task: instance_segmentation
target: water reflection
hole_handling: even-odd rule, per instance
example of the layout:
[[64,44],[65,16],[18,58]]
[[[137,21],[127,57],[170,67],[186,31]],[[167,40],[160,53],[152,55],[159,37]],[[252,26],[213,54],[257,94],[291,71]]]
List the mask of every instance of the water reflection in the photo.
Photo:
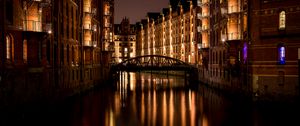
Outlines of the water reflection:
[[177,76],[142,73],[126,73],[124,72],[116,83],[116,89],[108,88],[103,88],[91,91],[88,93],[75,96],[58,104],[48,106],[36,107],[23,107],[20,109],[12,109],[15,111],[1,111],[0,125],[15,125],[19,123],[31,125],[38,125],[91,126],[120,126],[124,125],[137,126],[180,126],[257,126],[290,125],[299,125],[298,116],[292,116],[300,112],[296,104],[275,104],[263,104],[255,105],[250,101],[242,97],[234,97],[230,95],[224,94],[204,86],[200,86],[196,89],[190,89],[185,86],[183,77]]
[[[115,112],[117,113],[121,110],[118,109],[129,110],[128,116],[133,118],[129,119],[139,125],[144,125],[153,126],[160,125],[164,126],[173,125],[197,125],[196,114],[196,95],[195,91],[185,90],[184,77],[161,74],[141,73],[128,73],[124,72],[120,74],[119,82],[118,80],[117,84],[117,92],[114,98],[115,103],[120,103],[123,108],[116,108]],[[124,118],[121,114],[118,118]],[[117,120],[113,121],[116,122]]]

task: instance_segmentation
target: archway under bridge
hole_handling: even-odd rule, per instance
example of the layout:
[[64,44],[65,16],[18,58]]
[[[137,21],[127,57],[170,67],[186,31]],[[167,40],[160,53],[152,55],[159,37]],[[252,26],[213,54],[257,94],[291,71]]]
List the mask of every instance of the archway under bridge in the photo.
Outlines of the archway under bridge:
[[194,82],[198,82],[198,69],[194,66],[177,59],[165,56],[157,55],[147,55],[143,56],[140,56],[127,59],[120,63],[112,65],[111,68],[110,75],[112,80],[118,78],[124,72],[139,72],[146,71],[151,73],[151,75],[153,71],[167,71],[167,77],[168,75],[168,71],[181,71],[185,73],[184,75],[185,79]]

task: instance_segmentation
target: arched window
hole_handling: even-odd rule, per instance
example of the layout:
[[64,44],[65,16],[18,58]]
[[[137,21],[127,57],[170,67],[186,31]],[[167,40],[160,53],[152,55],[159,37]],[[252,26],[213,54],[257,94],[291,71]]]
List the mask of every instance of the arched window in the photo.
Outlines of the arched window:
[[13,59],[14,49],[13,50],[14,46],[13,43],[13,39],[11,35],[7,35],[6,38],[6,59],[11,60]]
[[23,40],[23,60],[25,64],[27,61],[27,40],[25,40],[27,39]]
[[6,57],[7,59],[11,59],[11,39],[7,34],[6,39]]
[[284,45],[283,44],[279,44],[278,49],[278,62],[281,66],[282,65],[286,63],[286,59],[285,55],[286,53],[286,49]]
[[281,11],[279,15],[279,29],[285,29],[286,25],[286,15],[285,11]]

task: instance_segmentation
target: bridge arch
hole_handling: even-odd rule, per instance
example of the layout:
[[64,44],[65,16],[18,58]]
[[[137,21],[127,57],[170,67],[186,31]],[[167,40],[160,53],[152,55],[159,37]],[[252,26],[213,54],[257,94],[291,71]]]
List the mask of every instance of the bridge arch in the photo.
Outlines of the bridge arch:
[[185,82],[187,79],[185,78],[189,78],[189,80],[193,83],[198,82],[198,69],[192,65],[189,64],[177,59],[165,56],[157,55],[146,55],[144,56],[140,56],[128,59],[118,64],[115,64],[111,66],[111,72],[110,70],[111,80],[113,80],[119,77],[124,72],[134,72],[147,71],[151,71],[151,75],[153,71],[184,71]]
[[132,71],[151,70],[167,70],[184,71],[188,71],[196,69],[195,67],[189,64],[177,59],[165,56],[157,55],[147,55],[143,56],[140,56],[132,58],[125,60],[118,64],[113,65],[112,68],[113,70],[120,71]]

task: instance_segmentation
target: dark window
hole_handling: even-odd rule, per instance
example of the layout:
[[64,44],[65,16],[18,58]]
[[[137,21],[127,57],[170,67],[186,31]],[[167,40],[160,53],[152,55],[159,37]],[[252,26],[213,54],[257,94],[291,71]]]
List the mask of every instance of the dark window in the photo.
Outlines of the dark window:
[[278,74],[278,83],[280,86],[284,85],[284,73],[285,75],[284,71],[279,71]]
[[13,22],[13,0],[6,0],[6,22],[7,20],[9,24],[12,24]]
[[69,25],[70,27],[69,20],[69,8],[67,3],[66,5],[66,20],[67,24],[66,25],[67,33],[67,37],[68,39],[70,35],[69,32]]
[[50,52],[51,54],[50,49],[50,39],[49,41],[48,39],[47,43],[46,47],[47,46],[46,50],[47,54],[47,60],[49,64],[50,61]]
[[40,64],[42,60],[42,43],[40,42],[38,42],[38,60]]
[[69,55],[69,45],[67,45],[67,62],[68,64],[70,60]]
[[71,29],[72,27],[72,34],[71,32],[72,35],[73,40],[74,38],[74,20],[75,22],[74,17],[74,11],[72,6],[71,9],[71,16],[72,24]]
[[59,62],[64,63],[64,47],[62,43],[60,51],[61,56],[60,57],[61,61]]
[[58,58],[57,54],[58,50],[57,49],[57,45],[54,45],[54,57],[53,55],[54,63],[55,67],[57,64],[57,59],[58,61],[57,56]]

